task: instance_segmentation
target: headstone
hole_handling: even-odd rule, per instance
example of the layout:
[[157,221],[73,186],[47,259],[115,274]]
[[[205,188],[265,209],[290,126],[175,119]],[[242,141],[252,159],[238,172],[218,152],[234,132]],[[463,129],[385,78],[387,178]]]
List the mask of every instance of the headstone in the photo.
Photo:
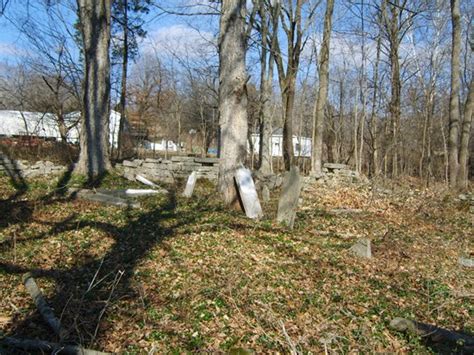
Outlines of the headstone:
[[189,198],[192,196],[197,178],[195,170],[189,175],[185,189],[183,193],[183,196]]
[[262,189],[262,198],[265,203],[269,201],[270,199],[270,191],[268,186],[266,185],[268,184],[263,184]]
[[243,167],[236,170],[235,174],[235,178],[238,189],[244,208],[247,217],[254,219],[257,219],[263,216],[263,214],[256,190],[255,185],[252,178],[250,170]]
[[281,195],[279,200],[278,207],[277,221],[281,223],[285,223],[288,227],[292,229],[294,225],[295,217],[302,185],[301,180],[299,173],[299,169],[294,166],[286,174],[284,178]]
[[140,175],[136,175],[136,177],[135,177],[137,181],[141,182],[146,185],[156,188],[158,187],[157,185],[144,177]]
[[140,204],[135,202],[131,202],[125,199],[104,193],[84,189],[77,192],[77,196],[81,199],[105,204],[118,206],[122,207],[126,207],[139,208]]
[[370,258],[372,257],[371,248],[371,241],[368,239],[364,238],[362,239],[361,239],[355,244],[350,248],[350,251],[354,253],[356,255],[363,258]]

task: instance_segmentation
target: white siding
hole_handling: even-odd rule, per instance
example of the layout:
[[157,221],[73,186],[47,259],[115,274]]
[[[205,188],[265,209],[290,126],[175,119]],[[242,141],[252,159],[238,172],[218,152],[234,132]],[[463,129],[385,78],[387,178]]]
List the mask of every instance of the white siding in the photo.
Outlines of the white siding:
[[[293,136],[293,142],[294,156],[311,157],[311,150],[312,146],[311,142],[311,138]],[[271,143],[271,152],[272,156],[277,157],[281,157],[283,152],[283,138],[281,134],[275,134],[270,137]],[[257,134],[252,134],[251,137],[253,143],[254,149],[254,153],[258,155],[260,143],[260,136]]]

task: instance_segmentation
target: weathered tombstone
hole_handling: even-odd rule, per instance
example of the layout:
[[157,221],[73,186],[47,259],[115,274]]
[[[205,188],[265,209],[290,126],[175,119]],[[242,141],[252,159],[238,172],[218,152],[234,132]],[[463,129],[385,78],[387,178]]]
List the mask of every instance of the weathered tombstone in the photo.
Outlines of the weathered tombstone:
[[257,219],[263,216],[263,214],[257,193],[251,174],[250,170],[243,167],[236,170],[235,175],[235,180],[238,188],[239,194],[243,204],[246,216],[253,219]]
[[268,186],[266,185],[268,184],[263,184],[262,189],[262,198],[264,202],[268,202],[270,199],[270,191]]
[[91,190],[82,189],[77,192],[77,197],[81,199],[90,201],[95,202],[122,207],[126,207],[139,208],[140,204],[136,202],[132,202],[128,200],[108,194],[100,192],[96,192]]
[[189,175],[185,189],[183,193],[183,196],[189,198],[192,196],[197,178],[196,172],[194,171]]
[[136,175],[136,180],[143,183],[144,184],[155,188],[158,187],[157,185],[144,177],[140,175]]
[[281,223],[285,223],[288,227],[292,229],[293,227],[300,195],[302,185],[301,180],[299,173],[299,169],[294,166],[286,174],[283,181],[282,192],[279,201],[278,206],[277,221]]
[[356,255],[363,258],[370,258],[372,257],[371,248],[371,241],[368,239],[365,238],[361,239],[355,244],[350,248],[350,251]]

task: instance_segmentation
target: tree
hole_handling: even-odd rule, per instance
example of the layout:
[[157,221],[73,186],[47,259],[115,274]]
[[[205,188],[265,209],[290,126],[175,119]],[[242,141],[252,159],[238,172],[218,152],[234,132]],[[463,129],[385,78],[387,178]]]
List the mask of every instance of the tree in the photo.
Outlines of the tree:
[[[293,163],[294,154],[293,149],[293,121],[296,87],[296,80],[299,68],[301,55],[305,45],[306,41],[304,37],[306,30],[311,22],[317,5],[314,6],[309,9],[305,25],[303,21],[302,13],[304,4],[309,2],[306,0],[297,0],[295,5],[292,0],[282,2],[281,1],[269,2],[267,5],[271,11],[272,23],[272,38],[270,46],[277,68],[283,107],[283,156],[285,168],[288,171]],[[280,21],[286,37],[287,48],[286,55],[286,67],[278,36]]]
[[110,58],[109,54],[111,22],[111,0],[77,0],[80,33],[82,37],[84,62],[84,72],[82,102],[82,122],[80,140],[80,156],[75,168],[76,173],[87,175],[92,180],[99,177],[111,167],[108,148],[109,140],[110,94]]
[[319,68],[319,88],[318,90],[316,104],[314,108],[313,123],[313,143],[311,172],[316,175],[322,175],[322,156],[323,140],[324,118],[327,99],[328,94],[329,74],[330,36],[331,38],[332,21],[332,17],[334,5],[334,0],[327,0],[326,10],[324,24],[323,40],[320,53]]
[[461,41],[461,17],[459,4],[459,0],[451,0],[452,41],[451,64],[451,88],[449,106],[449,153],[448,157],[449,161],[449,183],[452,187],[456,186],[458,177],[459,167],[459,136],[460,114],[459,102],[460,80],[460,63]]
[[246,49],[245,13],[246,7],[246,0],[223,0],[221,10],[219,40],[219,92],[220,136],[221,143],[220,148],[220,156],[218,188],[226,204],[235,204],[239,202],[234,180],[234,174],[239,165],[244,163],[247,150],[247,93],[246,88],[247,76],[245,63]]
[[152,0],[118,0],[113,2],[112,12],[113,22],[112,33],[116,35],[119,39],[113,47],[112,52],[113,57],[120,57],[122,62],[121,65],[121,83],[119,107],[121,116],[119,125],[118,144],[118,156],[123,157],[125,137],[124,133],[126,118],[126,108],[127,86],[128,67],[129,59],[134,59],[138,54],[138,45],[137,41],[138,37],[144,37],[146,33],[143,28],[143,20],[139,15],[149,13],[149,6]]
[[260,62],[260,82],[259,117],[259,132],[260,136],[259,143],[259,169],[262,173],[267,174],[271,173],[272,169],[272,161],[270,139],[271,141],[271,115],[270,111],[272,90],[274,59],[271,51],[269,51],[269,33],[270,19],[269,14],[263,0],[256,0],[253,5],[258,7],[258,14],[260,19],[260,23],[257,27],[260,33],[261,39]]

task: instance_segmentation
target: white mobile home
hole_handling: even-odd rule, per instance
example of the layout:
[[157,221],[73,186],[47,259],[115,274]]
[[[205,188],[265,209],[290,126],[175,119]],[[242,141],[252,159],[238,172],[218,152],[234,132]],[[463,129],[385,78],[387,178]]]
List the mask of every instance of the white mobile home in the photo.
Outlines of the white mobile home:
[[[293,142],[294,156],[299,157],[311,157],[312,142],[311,138],[293,135]],[[274,157],[279,157],[283,156],[283,130],[280,128],[274,131],[270,139],[271,149],[271,155]],[[260,134],[252,134],[251,137],[254,149],[253,149],[255,154],[258,154],[260,147]]]
[[[28,112],[5,110],[0,110],[0,137],[15,137],[28,135],[46,139],[52,139],[60,141],[61,137],[58,126],[56,116],[51,113]],[[120,114],[112,110],[110,115],[109,132],[109,137],[110,143],[113,147],[117,147],[120,120]],[[69,143],[79,143],[80,122],[69,130],[67,139]],[[66,125],[70,126],[79,121],[81,113],[77,111],[65,115]]]

